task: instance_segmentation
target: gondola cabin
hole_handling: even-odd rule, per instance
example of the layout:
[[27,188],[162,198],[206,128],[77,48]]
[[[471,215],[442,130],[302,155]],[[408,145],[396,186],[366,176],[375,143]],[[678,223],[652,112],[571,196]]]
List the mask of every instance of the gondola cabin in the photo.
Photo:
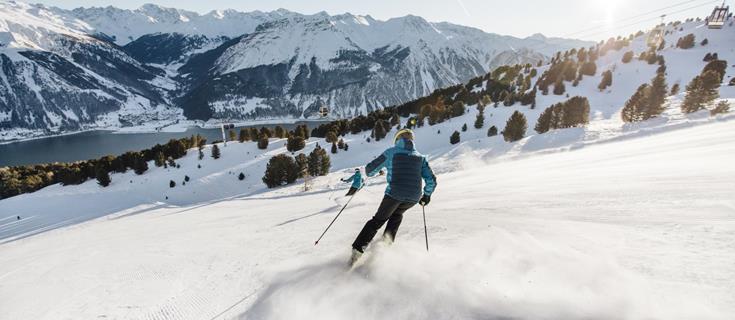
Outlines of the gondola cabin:
[[724,3],[720,6],[716,6],[711,14],[707,19],[707,25],[709,29],[721,29],[724,25],[729,15],[729,6],[725,6]]
[[318,113],[320,117],[325,118],[329,116],[329,108],[326,106],[321,106]]

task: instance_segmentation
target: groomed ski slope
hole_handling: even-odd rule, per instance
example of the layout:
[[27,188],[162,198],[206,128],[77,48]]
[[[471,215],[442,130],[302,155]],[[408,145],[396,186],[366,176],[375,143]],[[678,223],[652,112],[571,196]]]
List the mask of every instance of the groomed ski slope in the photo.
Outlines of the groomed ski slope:
[[409,210],[394,246],[373,245],[364,265],[351,273],[345,272],[349,246],[361,226],[377,207],[385,183],[376,178],[361,192],[317,247],[312,243],[334,216],[347,186],[337,185],[340,172],[317,179],[311,192],[300,192],[296,185],[261,193],[194,205],[164,206],[136,212],[130,209],[107,217],[0,245],[0,319],[209,319],[213,318],[282,319],[726,319],[735,313],[735,171],[735,120],[726,116],[708,123],[673,131],[588,146],[575,150],[483,164],[469,156],[460,161],[467,169],[438,174],[439,187],[427,211],[431,252],[425,252],[420,208]]

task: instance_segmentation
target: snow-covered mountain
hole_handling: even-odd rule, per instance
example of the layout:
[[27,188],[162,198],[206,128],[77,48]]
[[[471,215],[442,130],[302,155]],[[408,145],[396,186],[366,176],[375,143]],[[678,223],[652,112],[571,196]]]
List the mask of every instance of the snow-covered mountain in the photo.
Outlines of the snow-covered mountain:
[[311,117],[321,105],[330,107],[333,117],[345,117],[400,103],[423,96],[436,89],[460,83],[508,62],[538,62],[557,51],[587,45],[582,41],[546,38],[538,35],[523,39],[487,33],[477,29],[446,23],[431,23],[416,15],[381,21],[371,17],[348,14],[331,16],[325,13],[305,15],[281,9],[271,12],[214,11],[202,14],[148,4],[136,10],[125,10],[112,7],[66,10],[12,1],[0,1],[0,47],[5,85],[0,94],[0,125],[4,132],[3,139],[88,128],[112,128],[144,124],[154,120],[199,119],[247,119]]

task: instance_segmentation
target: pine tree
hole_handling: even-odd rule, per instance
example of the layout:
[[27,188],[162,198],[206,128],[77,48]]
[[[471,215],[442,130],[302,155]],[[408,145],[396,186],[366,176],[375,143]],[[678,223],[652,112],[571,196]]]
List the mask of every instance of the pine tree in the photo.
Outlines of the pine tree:
[[714,71],[718,73],[719,77],[719,82],[723,81],[727,66],[727,62],[723,60],[712,60],[706,65],[702,71],[703,74],[707,71]]
[[331,165],[330,159],[326,151],[320,147],[317,146],[309,155],[308,166],[309,174],[312,176],[322,176],[327,174]]
[[462,132],[466,132],[468,128],[466,122],[461,128]]
[[189,182],[190,181],[190,177],[187,175],[185,175],[184,180],[185,182]]
[[198,159],[201,160],[204,158],[204,154],[202,149],[200,149],[202,148],[198,149]]
[[97,181],[98,184],[103,187],[108,187],[111,182],[111,178],[110,178],[108,170],[102,165],[98,163],[95,167],[95,174]]
[[679,83],[674,83],[676,84],[672,85],[670,92],[670,95],[676,95],[678,94],[680,90],[680,86]]
[[686,87],[687,93],[681,107],[682,113],[692,113],[704,109],[706,105],[710,103],[719,96],[718,91],[720,83],[720,74],[713,70],[709,70],[695,77]]
[[459,132],[455,130],[450,137],[450,144],[454,145],[460,142],[460,134]]
[[134,164],[133,168],[135,173],[138,175],[142,175],[146,171],[148,170],[148,165],[140,153],[135,153]]
[[261,136],[258,141],[257,145],[258,149],[264,150],[267,149],[269,142],[268,136],[266,135],[261,135]]
[[348,151],[349,147],[350,146],[346,143],[345,142],[344,150],[347,151]]
[[249,130],[246,128],[241,128],[239,134],[239,142],[242,143],[250,140],[250,130]]
[[565,92],[565,87],[564,83],[560,77],[555,83],[553,93],[556,95],[563,95]]
[[725,100],[721,100],[710,112],[711,116],[713,116],[718,114],[725,113],[729,112],[730,108],[730,104]]
[[259,140],[260,136],[260,133],[256,128],[252,127],[250,129],[249,127],[250,135],[249,133],[250,139],[251,141],[255,141]]
[[287,150],[290,152],[295,152],[304,149],[305,145],[305,141],[303,137],[296,135],[292,135],[294,136],[289,136],[287,140]]
[[176,184],[173,180],[170,180],[169,186],[171,187],[169,188],[173,188],[177,185]]
[[165,162],[164,156],[163,152],[159,151],[155,153],[154,163],[156,167],[160,167],[164,166]]
[[632,51],[628,51],[624,53],[622,60],[623,63],[629,63],[632,59],[634,55],[634,52]]
[[451,116],[454,117],[458,117],[464,114],[465,112],[465,105],[463,101],[455,101],[452,105],[451,112]]
[[478,111],[474,125],[475,128],[477,129],[481,129],[484,125],[484,110],[479,112]]
[[676,47],[678,48],[685,49],[689,49],[693,47],[695,42],[695,38],[694,34],[690,34],[678,39]]
[[379,141],[385,137],[387,133],[382,120],[381,122],[380,120],[375,122],[375,125],[373,131],[373,135],[376,141]]
[[343,149],[345,148],[345,144],[343,140],[343,139],[340,138],[337,144],[337,145],[339,149]]
[[644,84],[639,87],[631,98],[626,102],[621,114],[622,120],[626,122],[634,122],[647,120],[662,114],[665,108],[664,105],[668,90],[664,73],[657,73],[655,77],[652,79],[650,84]]
[[268,128],[264,126],[260,128],[259,137],[267,136],[269,138],[274,136],[272,131]]
[[298,178],[302,178],[309,174],[308,171],[308,163],[309,159],[308,158],[305,154],[301,153],[295,157],[295,161],[299,169],[299,173]]
[[215,159],[219,159],[221,155],[220,149],[219,148],[217,144],[213,144],[213,146],[211,150],[211,157]]
[[338,148],[336,142],[334,142],[332,143],[331,152],[332,154],[336,154],[338,152]]
[[239,180],[241,181],[245,179],[245,177],[244,173],[240,172],[242,173],[239,173],[238,177],[238,181]]
[[701,41],[700,45],[702,46],[706,46],[708,44],[708,40],[706,37],[705,39]]
[[518,111],[514,111],[514,112],[508,120],[505,128],[502,133],[506,142],[514,142],[522,139],[525,135],[527,128],[527,122],[526,118],[523,114]]
[[[332,143],[337,141],[338,139],[338,138],[337,134],[333,131],[328,131],[325,136],[325,139],[327,143]],[[377,126],[377,123],[376,124]]]
[[284,138],[286,134],[286,131],[279,125],[277,125],[274,129],[275,137],[280,138]]
[[492,137],[497,135],[498,131],[496,126],[491,126],[488,130],[487,135],[488,137]]
[[237,136],[234,130],[229,130],[228,133],[228,141],[236,141],[237,137]]
[[266,184],[268,188],[272,188],[295,182],[299,175],[299,167],[293,158],[286,154],[279,154],[271,158],[268,163],[262,181]]
[[602,79],[599,85],[598,84],[598,89],[600,89],[600,91],[603,91],[612,84],[612,72],[609,70],[607,70],[602,73]]

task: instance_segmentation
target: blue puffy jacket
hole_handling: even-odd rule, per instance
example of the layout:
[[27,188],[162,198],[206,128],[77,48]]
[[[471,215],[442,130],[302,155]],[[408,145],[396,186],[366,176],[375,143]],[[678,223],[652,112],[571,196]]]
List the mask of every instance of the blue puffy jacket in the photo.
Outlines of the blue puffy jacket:
[[[436,186],[436,178],[431,169],[425,156],[416,151],[413,141],[406,139],[399,139],[394,147],[389,148],[378,157],[366,165],[367,176],[371,177],[378,173],[383,167],[387,168],[387,179],[388,185],[386,189],[385,194],[399,201],[417,203],[423,194],[430,196],[433,192]],[[422,178],[425,183],[422,191]]]
[[352,184],[351,187],[353,188],[360,189],[362,186],[363,181],[361,173],[357,170],[352,176],[347,179],[345,179],[341,180],[345,182],[350,182],[351,180]]

